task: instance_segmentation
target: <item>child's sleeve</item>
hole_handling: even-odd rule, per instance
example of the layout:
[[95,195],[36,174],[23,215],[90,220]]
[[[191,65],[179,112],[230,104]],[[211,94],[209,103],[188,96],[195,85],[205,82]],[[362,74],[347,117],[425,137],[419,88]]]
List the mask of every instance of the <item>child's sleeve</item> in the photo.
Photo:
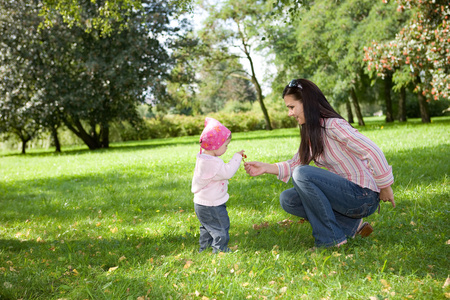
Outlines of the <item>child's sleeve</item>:
[[229,163],[223,165],[218,172],[215,178],[217,180],[227,180],[231,178],[232,178],[239,168],[240,165],[242,160],[242,156],[238,153],[235,153]]

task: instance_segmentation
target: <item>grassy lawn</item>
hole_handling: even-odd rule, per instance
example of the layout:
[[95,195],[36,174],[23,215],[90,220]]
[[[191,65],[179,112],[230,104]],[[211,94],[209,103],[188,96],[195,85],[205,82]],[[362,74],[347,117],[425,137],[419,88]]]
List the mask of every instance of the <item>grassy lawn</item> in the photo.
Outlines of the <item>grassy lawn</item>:
[[[313,253],[308,250],[313,244],[310,224],[284,212],[279,205],[279,194],[290,186],[269,175],[252,178],[241,168],[230,182],[228,208],[231,221],[230,246],[236,249],[233,253],[214,255],[209,251],[198,254],[198,224],[194,211],[190,186],[198,145],[198,136],[115,144],[109,150],[89,151],[84,147],[64,149],[62,154],[55,154],[50,150],[33,150],[24,156],[17,153],[0,152],[0,299],[416,299],[450,299],[450,262],[449,186],[450,156],[450,117],[433,118],[432,124],[421,124],[419,120],[410,120],[405,124],[386,124],[380,119],[368,119],[366,127],[358,129],[378,144],[393,167],[395,179],[394,190],[397,208],[382,203],[381,212],[367,218],[376,231],[367,239],[355,238],[344,247],[337,249],[324,249]],[[249,160],[276,162],[291,158],[299,145],[298,129],[285,129],[269,132],[233,133],[233,139],[223,159],[227,162],[235,152],[245,148]]]

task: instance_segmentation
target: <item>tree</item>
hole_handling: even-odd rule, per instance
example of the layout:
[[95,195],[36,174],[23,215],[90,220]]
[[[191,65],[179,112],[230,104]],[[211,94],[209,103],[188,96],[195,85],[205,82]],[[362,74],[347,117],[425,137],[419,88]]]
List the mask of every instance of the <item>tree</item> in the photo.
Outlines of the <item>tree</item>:
[[[12,54],[8,56],[8,64],[12,66],[18,61],[26,61],[30,82],[34,81],[35,93],[43,106],[49,108],[50,115],[41,115],[53,128],[61,122],[77,135],[90,149],[105,148],[109,146],[109,126],[111,122],[125,120],[138,123],[136,104],[144,102],[146,96],[144,92],[157,96],[164,94],[164,83],[172,62],[167,50],[159,40],[161,36],[171,36],[176,37],[178,29],[169,26],[170,18],[176,11],[173,7],[156,0],[145,0],[142,9],[131,13],[124,18],[125,28],[122,23],[113,23],[114,34],[103,36],[99,30],[86,31],[78,26],[69,27],[56,16],[52,27],[38,29],[42,19],[38,17],[38,1],[30,4],[25,1],[7,1],[3,3],[9,18],[2,23],[3,30],[2,39],[2,52]],[[85,2],[82,11],[88,15],[96,15],[103,2]]]
[[384,42],[374,41],[372,47],[365,47],[365,61],[367,61],[367,69],[376,73],[383,78],[390,72],[394,73],[393,78],[396,90],[400,90],[411,83],[415,86],[414,92],[418,93],[418,98],[421,112],[422,122],[430,122],[430,117],[428,112],[427,101],[443,98],[450,99],[450,41],[448,20],[450,13],[448,6],[448,1],[424,0],[398,0],[398,12],[413,11],[413,18],[392,40]]
[[5,72],[5,68],[0,68],[0,76],[2,79],[0,85],[0,89],[2,92],[2,99],[0,102],[0,132],[7,135],[12,134],[16,135],[22,142],[22,154],[26,154],[26,144],[38,134],[41,128],[40,124],[35,121],[38,109],[30,96],[31,94],[28,87],[24,85],[24,80],[18,85],[11,84],[11,81],[13,74]]
[[21,56],[20,54],[30,55],[28,40],[33,39],[33,34],[23,29],[22,22],[18,23],[14,26],[9,26],[12,24],[10,7],[18,7],[22,12],[24,8],[16,2],[1,0],[0,5],[0,96],[0,132],[8,137],[12,134],[17,136],[22,141],[22,153],[25,154],[26,150],[26,144],[38,134],[42,127],[42,125],[38,118],[40,110],[36,95],[36,82],[30,72],[31,68],[29,60]]
[[[55,15],[60,15],[66,24],[70,27],[76,26],[82,28],[87,31],[96,30],[103,35],[108,35],[115,31],[115,24],[122,23],[126,28],[126,23],[124,23],[128,16],[148,5],[147,0],[110,0],[100,1],[97,9],[98,13],[93,15],[86,14],[85,8],[86,1],[82,0],[42,0],[42,5],[40,9],[40,13],[44,18],[45,25],[53,25],[55,21]],[[181,12],[186,11],[191,11],[193,0],[172,0],[170,1],[165,1],[168,6],[178,7],[177,11]],[[97,1],[90,1],[94,3]]]
[[248,79],[241,76],[234,76],[237,74],[246,74],[242,66],[236,58],[236,60],[229,58],[228,59],[215,61],[213,65],[210,64],[213,62],[204,62],[204,66],[199,73],[199,91],[197,98],[201,105],[203,113],[216,112],[223,109],[228,102],[252,102],[256,101],[256,93],[251,83]]
[[264,98],[260,84],[257,78],[253,60],[253,51],[257,46],[257,41],[262,38],[258,30],[261,14],[264,13],[264,7],[260,2],[253,0],[246,0],[242,1],[236,0],[227,0],[218,5],[214,4],[209,6],[205,0],[203,3],[204,8],[208,11],[209,16],[204,25],[202,36],[212,43],[214,48],[218,49],[221,54],[210,60],[212,63],[225,59],[236,59],[236,55],[229,54],[229,44],[238,49],[243,56],[248,62],[250,67],[250,72],[242,72],[241,68],[235,72],[231,71],[228,75],[238,76],[244,79],[251,81],[255,89],[258,101],[264,116],[267,131],[272,129],[269,115],[265,106]]
[[[286,14],[293,18],[291,22],[287,22],[284,35],[291,41],[293,31],[295,36],[295,41],[286,42],[282,45],[288,44],[289,51],[275,51],[284,69],[291,69],[288,73],[297,73],[310,78],[319,85],[324,92],[335,104],[351,102],[360,125],[364,124],[359,103],[363,101],[374,101],[375,88],[366,83],[367,79],[362,61],[363,46],[370,44],[373,39],[385,39],[394,36],[403,20],[393,5],[387,6],[367,0],[356,0],[334,1],[323,0],[315,1],[281,1],[277,2],[289,3],[300,2],[306,5],[298,7],[292,12],[290,7]],[[279,35],[272,35],[270,42],[276,45],[280,44]],[[348,116],[352,118],[351,108],[347,105]],[[367,90],[372,90],[371,94]]]

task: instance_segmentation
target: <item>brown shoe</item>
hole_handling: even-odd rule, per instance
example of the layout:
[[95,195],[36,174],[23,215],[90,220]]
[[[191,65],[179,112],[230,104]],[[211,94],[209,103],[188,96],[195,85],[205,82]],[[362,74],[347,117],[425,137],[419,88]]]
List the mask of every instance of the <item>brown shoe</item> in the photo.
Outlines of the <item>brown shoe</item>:
[[369,224],[370,223],[364,222],[360,227],[356,234],[361,236],[362,237],[366,237],[370,235],[373,231],[373,227]]

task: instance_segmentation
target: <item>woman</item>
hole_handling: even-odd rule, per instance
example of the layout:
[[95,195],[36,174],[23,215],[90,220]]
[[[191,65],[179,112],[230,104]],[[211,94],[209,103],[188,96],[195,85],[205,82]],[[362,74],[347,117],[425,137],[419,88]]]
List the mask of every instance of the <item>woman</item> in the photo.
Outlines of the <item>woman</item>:
[[[358,234],[364,237],[369,235],[373,230],[370,224],[363,222],[362,218],[369,216],[377,210],[380,200],[389,201],[395,207],[394,196],[391,186],[394,180],[391,168],[388,164],[382,151],[370,140],[355,129],[334,110],[318,87],[311,81],[304,79],[298,79],[290,82],[285,88],[282,95],[290,116],[295,117],[301,128],[300,134],[301,140],[299,150],[291,160],[273,164],[258,162],[245,162],[245,171],[252,176],[258,176],[265,173],[277,175],[279,179],[287,183],[292,176],[294,187],[283,192],[280,196],[280,203],[283,209],[289,213],[306,219],[310,222],[317,247],[339,246],[346,243],[348,238]],[[318,166],[318,167],[308,166],[312,161]]]

